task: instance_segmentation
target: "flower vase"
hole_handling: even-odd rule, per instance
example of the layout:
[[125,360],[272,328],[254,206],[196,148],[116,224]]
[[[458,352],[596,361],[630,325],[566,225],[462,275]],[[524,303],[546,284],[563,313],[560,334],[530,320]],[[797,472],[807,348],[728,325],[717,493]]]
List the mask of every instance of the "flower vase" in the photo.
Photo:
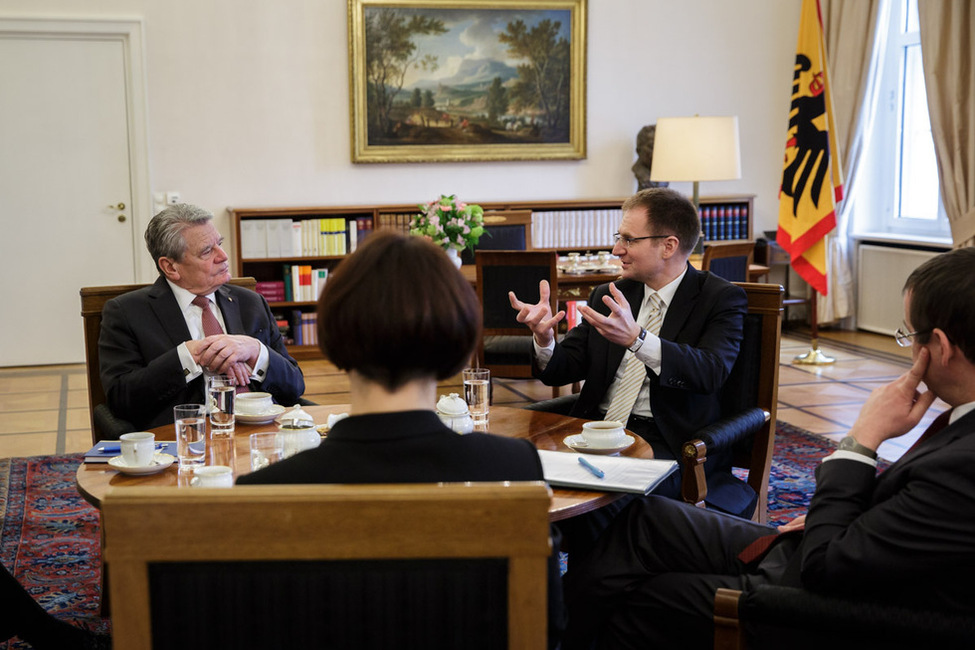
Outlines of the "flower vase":
[[446,250],[448,256],[455,266],[458,270],[462,265],[462,261],[459,250],[453,247],[447,247]]

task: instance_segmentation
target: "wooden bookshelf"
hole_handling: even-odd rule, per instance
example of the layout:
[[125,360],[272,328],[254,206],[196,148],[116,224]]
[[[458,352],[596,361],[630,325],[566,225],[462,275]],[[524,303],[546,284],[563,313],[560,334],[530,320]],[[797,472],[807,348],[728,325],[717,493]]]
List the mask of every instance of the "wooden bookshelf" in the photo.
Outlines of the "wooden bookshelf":
[[[418,212],[418,204],[375,205],[248,208],[229,208],[236,257],[235,276],[254,276],[259,283],[283,281],[285,266],[310,266],[314,269],[334,269],[354,247],[359,236],[368,234],[368,230],[357,226],[370,224],[373,231],[382,228],[408,229],[409,218]],[[622,216],[619,210],[625,198],[583,200],[478,202],[486,212],[529,212],[532,220],[526,225],[528,236],[527,248],[535,250],[555,250],[561,253],[609,250],[613,247],[612,237]],[[702,223],[706,241],[751,241],[754,221],[754,195],[725,195],[700,198]],[[315,300],[276,299],[273,295],[269,302],[274,314],[289,321],[291,338],[295,336],[296,320],[315,311]],[[306,241],[301,251],[296,253],[294,247],[298,243],[291,237],[292,247],[286,246],[283,232],[295,222],[312,222],[318,219],[320,236],[317,250],[309,249]],[[305,344],[288,346],[295,358],[311,358],[321,356],[313,340]],[[274,222],[270,230],[277,231],[280,237],[269,243],[265,222]],[[327,236],[334,245],[341,239],[340,253],[328,248],[324,243]],[[256,233],[264,233],[263,249],[256,241],[261,238]],[[356,233],[355,240],[349,233],[351,223]]]

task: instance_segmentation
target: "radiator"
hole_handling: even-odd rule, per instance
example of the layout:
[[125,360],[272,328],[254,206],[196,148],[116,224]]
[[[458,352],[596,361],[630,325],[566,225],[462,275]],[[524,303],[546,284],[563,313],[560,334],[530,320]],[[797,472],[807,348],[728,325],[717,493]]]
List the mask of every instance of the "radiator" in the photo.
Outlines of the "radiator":
[[910,273],[924,262],[938,254],[933,252],[870,244],[859,244],[858,249],[857,328],[890,335],[902,324],[904,319],[901,289]]

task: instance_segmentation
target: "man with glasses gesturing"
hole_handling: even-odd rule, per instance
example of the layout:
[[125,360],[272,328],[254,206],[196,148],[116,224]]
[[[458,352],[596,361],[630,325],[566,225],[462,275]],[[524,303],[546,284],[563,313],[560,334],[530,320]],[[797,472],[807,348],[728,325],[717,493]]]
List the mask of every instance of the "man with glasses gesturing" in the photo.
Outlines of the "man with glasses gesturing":
[[[712,274],[696,270],[687,262],[700,234],[699,214],[688,199],[672,189],[650,188],[630,197],[622,206],[623,216],[612,252],[622,261],[622,279],[595,288],[581,313],[584,320],[557,343],[555,329],[565,312],[550,313],[548,282],[541,282],[539,303],[530,305],[509,294],[513,309],[534,334],[535,376],[549,386],[586,380],[571,415],[586,419],[616,419],[650,443],[656,458],[678,459],[682,444],[720,416],[719,393],[737,358],[747,300],[742,289]],[[710,504],[733,513],[743,512],[755,498],[743,488],[739,502]],[[727,459],[715,457],[707,462],[709,480],[717,473],[732,481]],[[676,474],[654,493],[679,496],[680,476]]]

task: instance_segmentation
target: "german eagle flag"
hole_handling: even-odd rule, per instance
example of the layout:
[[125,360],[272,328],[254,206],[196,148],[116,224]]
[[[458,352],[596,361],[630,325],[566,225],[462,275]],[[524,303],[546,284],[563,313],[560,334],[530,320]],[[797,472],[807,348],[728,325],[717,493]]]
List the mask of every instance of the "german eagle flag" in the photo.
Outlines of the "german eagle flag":
[[793,81],[791,106],[783,174],[779,197],[780,201],[777,243],[790,254],[792,266],[807,283],[821,294],[827,294],[827,261],[825,236],[836,227],[835,203],[842,199],[842,173],[838,154],[821,17],[818,0],[803,0]]

